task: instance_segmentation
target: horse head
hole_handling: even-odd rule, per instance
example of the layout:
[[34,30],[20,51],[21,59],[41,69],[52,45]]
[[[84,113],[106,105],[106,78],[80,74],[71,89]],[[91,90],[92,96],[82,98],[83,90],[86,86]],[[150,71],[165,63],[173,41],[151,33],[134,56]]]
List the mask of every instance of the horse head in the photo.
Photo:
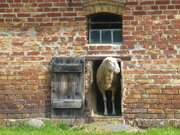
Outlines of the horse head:
[[104,59],[104,62],[106,62],[106,67],[112,72],[116,73],[116,74],[120,73],[120,69],[117,59],[112,57],[108,57]]

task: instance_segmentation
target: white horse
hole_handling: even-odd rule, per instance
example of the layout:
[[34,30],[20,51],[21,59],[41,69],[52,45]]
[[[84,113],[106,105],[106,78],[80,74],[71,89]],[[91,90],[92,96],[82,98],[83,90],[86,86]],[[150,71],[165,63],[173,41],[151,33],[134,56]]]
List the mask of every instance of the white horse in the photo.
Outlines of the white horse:
[[117,86],[117,83],[119,83],[117,79],[117,74],[120,73],[120,69],[117,59],[112,57],[108,57],[104,59],[100,65],[97,71],[96,77],[97,83],[99,89],[102,94],[104,103],[104,115],[108,115],[107,104],[107,98],[105,92],[107,91],[111,91],[112,93],[112,114],[114,115],[116,114],[115,105],[115,94]]

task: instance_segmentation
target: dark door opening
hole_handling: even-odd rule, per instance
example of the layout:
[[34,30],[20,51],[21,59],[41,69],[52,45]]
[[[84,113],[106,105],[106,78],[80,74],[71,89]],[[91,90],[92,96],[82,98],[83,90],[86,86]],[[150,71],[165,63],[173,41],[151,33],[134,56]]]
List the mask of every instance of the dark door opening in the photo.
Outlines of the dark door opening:
[[[98,111],[94,113],[97,113],[99,115],[103,115],[104,109],[103,98],[101,93],[98,88],[96,81],[96,76],[97,70],[100,65],[102,61],[103,60],[95,60],[93,63],[93,75],[94,79],[93,88],[95,92],[93,93],[95,93],[94,98],[96,98],[95,101],[96,99],[95,105],[96,109],[94,110]],[[121,81],[121,71],[118,75],[119,84],[118,84],[115,97],[115,104],[116,114],[117,116],[121,115],[121,110],[122,112],[121,107],[122,109],[121,104],[122,95],[121,92],[122,94]],[[107,91],[106,93],[107,99],[107,105],[109,112],[108,110],[108,115],[112,115],[112,108],[111,97],[112,93],[111,91]],[[120,68],[121,67],[120,64],[122,63],[119,63]]]

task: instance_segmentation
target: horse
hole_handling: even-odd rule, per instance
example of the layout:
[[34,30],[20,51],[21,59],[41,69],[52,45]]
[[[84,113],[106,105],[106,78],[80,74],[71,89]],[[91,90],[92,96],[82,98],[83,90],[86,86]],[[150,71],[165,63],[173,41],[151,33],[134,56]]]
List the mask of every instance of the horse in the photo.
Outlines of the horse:
[[111,101],[112,103],[112,115],[114,115],[116,114],[115,105],[115,95],[117,87],[118,81],[117,75],[120,73],[120,68],[117,59],[112,57],[106,57],[102,62],[97,70],[96,78],[97,84],[98,87],[103,97],[104,107],[104,115],[108,115],[107,104],[106,90],[107,91],[111,91],[112,93]]

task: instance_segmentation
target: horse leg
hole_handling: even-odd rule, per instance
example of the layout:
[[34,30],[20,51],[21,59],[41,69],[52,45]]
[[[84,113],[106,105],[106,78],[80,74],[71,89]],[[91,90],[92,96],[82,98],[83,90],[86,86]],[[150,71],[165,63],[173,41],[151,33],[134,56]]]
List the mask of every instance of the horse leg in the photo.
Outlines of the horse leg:
[[115,104],[115,91],[112,91],[112,115],[116,115]]
[[102,91],[103,98],[104,106],[104,115],[108,115],[107,108],[107,100],[106,96],[105,91]]

